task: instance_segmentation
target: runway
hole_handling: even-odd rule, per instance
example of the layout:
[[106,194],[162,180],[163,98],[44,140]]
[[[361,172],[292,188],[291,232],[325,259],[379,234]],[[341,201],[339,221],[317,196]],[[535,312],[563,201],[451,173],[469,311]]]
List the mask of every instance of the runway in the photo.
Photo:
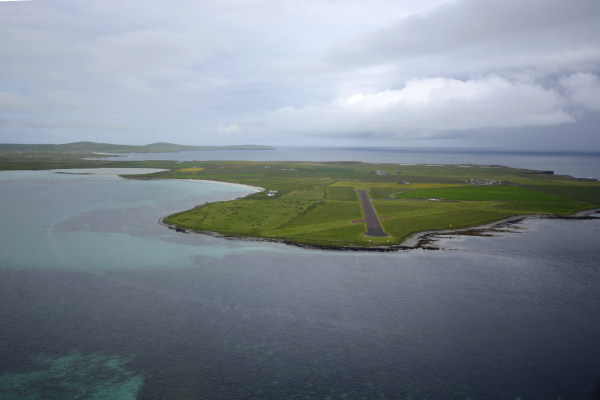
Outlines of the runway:
[[383,237],[388,236],[383,230],[381,226],[375,210],[371,202],[366,190],[358,190],[359,197],[360,197],[365,217],[367,227],[367,231],[366,235],[369,236]]

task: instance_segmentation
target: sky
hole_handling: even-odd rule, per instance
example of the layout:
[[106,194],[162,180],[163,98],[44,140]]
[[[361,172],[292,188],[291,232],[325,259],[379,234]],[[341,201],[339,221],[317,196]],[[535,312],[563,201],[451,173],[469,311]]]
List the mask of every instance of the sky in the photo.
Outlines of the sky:
[[65,143],[79,140],[140,145],[159,141],[195,145],[260,144],[278,146],[389,146],[476,147],[533,150],[600,150],[600,0],[294,0],[200,0],[145,1],[15,0],[0,2],[0,143]]

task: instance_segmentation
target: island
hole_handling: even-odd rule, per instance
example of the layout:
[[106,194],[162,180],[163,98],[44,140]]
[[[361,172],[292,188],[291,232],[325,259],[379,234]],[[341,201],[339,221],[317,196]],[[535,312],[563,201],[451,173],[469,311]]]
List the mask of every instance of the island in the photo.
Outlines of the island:
[[227,237],[275,241],[317,248],[385,251],[417,246],[415,239],[428,232],[464,232],[493,223],[519,220],[527,216],[571,217],[600,207],[600,181],[556,175],[552,172],[512,168],[496,165],[420,165],[374,164],[355,162],[285,162],[213,161],[180,164],[175,168],[145,176],[131,176],[136,179],[200,179],[245,184],[258,188],[255,193],[235,200],[203,204],[192,209],[167,216],[162,223],[183,232],[199,232]]

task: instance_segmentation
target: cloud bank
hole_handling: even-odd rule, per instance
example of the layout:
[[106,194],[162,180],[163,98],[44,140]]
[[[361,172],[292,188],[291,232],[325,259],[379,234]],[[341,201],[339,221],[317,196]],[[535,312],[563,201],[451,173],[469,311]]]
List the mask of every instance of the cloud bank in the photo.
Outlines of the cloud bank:
[[590,111],[600,111],[600,82],[597,75],[578,73],[560,79],[555,88],[551,89],[532,82],[513,81],[494,75],[478,79],[463,80],[439,77],[409,80],[402,89],[392,90],[388,89],[370,94],[360,93],[338,98],[322,106],[311,106],[298,108],[290,107],[281,108],[267,117],[278,130],[292,125],[295,132],[320,132],[327,135],[336,134],[342,137],[348,133],[369,132],[396,138],[416,138],[442,135],[449,131],[469,131],[484,128],[506,128],[556,125],[575,122],[578,115]]

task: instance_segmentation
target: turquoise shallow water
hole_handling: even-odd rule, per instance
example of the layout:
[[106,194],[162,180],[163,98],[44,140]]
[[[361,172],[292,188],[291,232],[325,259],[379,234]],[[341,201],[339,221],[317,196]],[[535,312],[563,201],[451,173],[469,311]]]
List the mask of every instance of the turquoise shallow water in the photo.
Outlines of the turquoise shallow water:
[[156,223],[161,216],[205,202],[239,197],[253,191],[249,188],[215,183],[124,180],[111,175],[62,175],[49,171],[33,172],[0,172],[0,241],[3,250],[0,265],[0,398],[51,399],[441,399],[587,399],[593,396],[600,378],[600,269],[600,220],[571,221],[535,220],[492,238],[465,237],[441,239],[439,245],[447,250],[374,254],[308,250],[278,244],[230,240],[174,232]]
[[32,172],[28,171],[12,171],[0,173],[0,182],[4,189],[2,201],[2,228],[0,238],[3,244],[3,267],[18,268],[84,268],[94,270],[126,267],[145,269],[163,267],[169,262],[178,267],[191,267],[193,257],[207,253],[216,258],[226,253],[243,250],[238,246],[211,246],[211,238],[194,238],[205,243],[210,247],[191,247],[179,235],[158,225],[159,218],[174,212],[184,210],[205,202],[230,199],[246,195],[255,191],[247,187],[217,183],[160,180],[150,181],[121,179],[113,173],[127,173],[124,169],[111,171],[103,169],[88,176],[89,171],[81,170]]

